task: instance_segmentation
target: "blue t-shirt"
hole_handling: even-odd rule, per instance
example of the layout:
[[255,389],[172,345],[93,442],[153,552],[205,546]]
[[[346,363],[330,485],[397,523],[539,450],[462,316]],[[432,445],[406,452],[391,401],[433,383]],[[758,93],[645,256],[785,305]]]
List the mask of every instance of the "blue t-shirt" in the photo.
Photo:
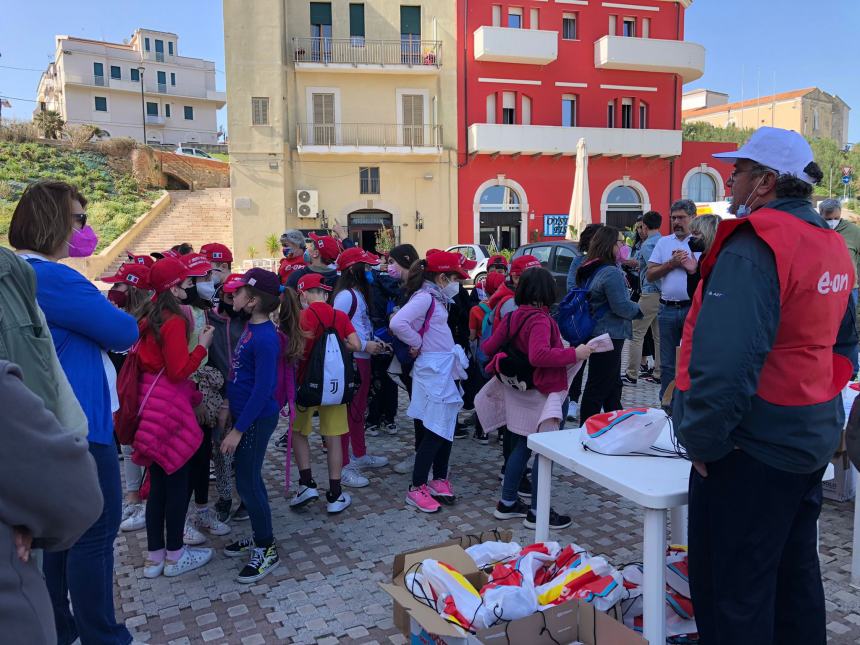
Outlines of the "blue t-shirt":
[[275,396],[277,385],[277,368],[280,349],[280,341],[274,324],[268,321],[262,323],[248,324],[237,345],[232,357],[231,372],[227,386],[227,393],[235,429],[244,432],[259,419],[275,416],[279,411]]
[[646,276],[649,261],[657,243],[662,237],[660,233],[657,233],[648,237],[642,244],[635,257],[639,262],[640,289],[642,294],[655,293],[660,293],[660,288],[659,284],[649,281]]

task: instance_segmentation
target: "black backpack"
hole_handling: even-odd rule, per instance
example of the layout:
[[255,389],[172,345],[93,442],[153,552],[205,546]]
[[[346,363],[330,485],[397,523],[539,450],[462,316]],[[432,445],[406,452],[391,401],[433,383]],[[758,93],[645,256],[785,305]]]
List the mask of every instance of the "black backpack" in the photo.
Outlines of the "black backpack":
[[329,406],[350,403],[360,384],[360,376],[351,353],[346,348],[334,327],[334,321],[337,313],[333,311],[332,325],[325,325],[314,309],[309,309],[325,329],[313,345],[302,381],[298,386],[296,397],[297,405],[306,408],[318,406]]
[[505,354],[497,363],[496,377],[504,384],[509,386],[518,391],[526,391],[534,388],[533,375],[534,368],[529,362],[528,356],[514,346],[514,340],[526,322],[538,312],[533,313],[525,317],[515,333],[511,334],[510,326],[513,311],[504,318],[507,326],[505,343],[498,349],[498,354]]

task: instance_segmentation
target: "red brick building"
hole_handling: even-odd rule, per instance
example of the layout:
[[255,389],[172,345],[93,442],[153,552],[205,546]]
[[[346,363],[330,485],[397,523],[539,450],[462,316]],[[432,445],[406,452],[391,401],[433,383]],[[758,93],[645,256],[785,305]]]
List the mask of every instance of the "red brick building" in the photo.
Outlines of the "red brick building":
[[621,2],[594,0],[458,0],[458,59],[459,241],[489,243],[491,236],[499,247],[513,248],[523,243],[565,234],[552,215],[568,215],[574,178],[577,141],[584,137],[589,153],[588,178],[593,221],[627,227],[643,212],[652,208],[666,215],[670,202],[683,196],[699,201],[717,201],[723,199],[730,166],[712,160],[710,153],[726,149],[726,144],[683,143],[681,133],[682,84],[702,77],[706,55],[702,46],[684,41],[684,12],[693,0],[632,0]]

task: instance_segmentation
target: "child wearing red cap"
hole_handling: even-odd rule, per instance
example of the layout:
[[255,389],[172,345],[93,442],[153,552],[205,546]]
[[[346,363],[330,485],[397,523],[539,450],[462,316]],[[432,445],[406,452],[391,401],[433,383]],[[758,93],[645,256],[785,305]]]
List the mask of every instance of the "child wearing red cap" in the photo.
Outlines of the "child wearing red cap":
[[[369,266],[377,264],[380,258],[359,247],[354,247],[341,252],[336,264],[341,274],[334,291],[333,309],[344,312],[349,318],[358,335],[361,346],[353,355],[360,375],[360,387],[347,407],[349,431],[347,435],[342,436],[343,463],[342,484],[351,487],[363,487],[368,485],[368,479],[362,475],[361,468],[378,468],[387,465],[388,458],[368,454],[365,441],[365,423],[371,379],[371,357],[386,351],[387,346],[380,341],[374,340],[372,324],[369,315],[371,297],[370,292],[373,278]],[[351,443],[353,458],[349,457]]]
[[[277,425],[282,404],[277,399],[279,362],[284,359],[290,366],[300,358],[303,347],[303,337],[298,326],[298,313],[295,299],[287,297],[281,305],[281,286],[277,275],[261,268],[252,268],[241,277],[225,285],[224,290],[234,291],[233,308],[250,314],[247,327],[234,351],[227,389],[233,428],[221,441],[221,452],[234,455],[237,489],[249,515],[253,536],[241,539],[225,547],[224,554],[229,557],[251,556],[237,578],[238,582],[248,584],[258,581],[278,567],[280,560],[273,533],[271,511],[265,483],[262,476],[262,467],[269,441]],[[283,350],[277,328],[269,317],[280,307],[281,325],[286,328],[287,339]]]
[[[461,268],[459,253],[437,252],[416,263],[410,271],[406,286],[407,303],[392,317],[390,331],[411,348],[410,352],[416,359],[411,371],[410,405],[406,413],[416,421],[416,454],[412,472],[412,482],[406,496],[406,503],[423,512],[431,513],[440,510],[440,503],[454,503],[454,493],[448,477],[448,465],[458,413],[463,402],[456,380],[465,379],[468,362],[461,347],[456,345],[447,321],[447,306],[459,292],[460,286],[458,280],[467,278],[468,274]],[[427,481],[432,467],[434,479]]]
[[341,245],[335,238],[328,235],[318,235],[310,232],[309,237],[311,244],[304,252],[304,256],[307,266],[293,270],[287,279],[286,285],[296,290],[299,279],[308,274],[317,273],[321,275],[328,286],[334,288],[338,279],[338,273],[334,265],[342,249]]
[[[349,430],[346,404],[304,408],[298,407],[294,425],[293,451],[300,478],[296,493],[290,501],[290,508],[297,509],[320,497],[310,466],[310,448],[308,438],[312,429],[312,419],[315,413],[319,414],[319,434],[326,440],[329,481],[329,490],[327,494],[327,511],[332,514],[341,512],[351,504],[351,496],[342,490],[343,441],[338,439],[348,434]],[[359,351],[361,343],[352,324],[346,314],[333,308],[327,302],[332,289],[319,273],[309,273],[297,280],[297,286],[302,308],[301,327],[305,334],[304,352],[298,371],[298,379],[303,382],[314,345],[324,332],[327,326],[334,328],[338,336],[350,351]]]
[[150,489],[146,510],[148,554],[144,569],[144,577],[176,576],[204,565],[212,558],[212,549],[184,547],[183,535],[188,502],[189,461],[202,441],[202,433],[192,409],[200,403],[200,395],[189,378],[200,365],[212,340],[212,328],[201,329],[196,347],[189,352],[188,342],[191,332],[191,324],[180,307],[192,285],[187,266],[175,258],[164,258],[154,264],[149,275],[150,285],[155,293],[154,301],[147,316],[140,323],[139,363],[142,371],[139,389],[139,400],[141,404],[140,423],[133,442],[135,463],[149,467]]

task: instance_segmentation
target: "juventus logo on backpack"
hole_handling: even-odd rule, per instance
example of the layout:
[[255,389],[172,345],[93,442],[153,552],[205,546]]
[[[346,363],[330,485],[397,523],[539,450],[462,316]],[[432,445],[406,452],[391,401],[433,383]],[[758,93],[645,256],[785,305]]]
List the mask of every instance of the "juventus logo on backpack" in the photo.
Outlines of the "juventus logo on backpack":
[[350,403],[360,384],[358,369],[356,369],[352,355],[346,349],[334,326],[334,311],[331,325],[325,325],[314,310],[310,309],[324,328],[323,332],[313,345],[308,362],[303,381],[299,384],[296,396],[296,404],[303,407],[328,406]]

